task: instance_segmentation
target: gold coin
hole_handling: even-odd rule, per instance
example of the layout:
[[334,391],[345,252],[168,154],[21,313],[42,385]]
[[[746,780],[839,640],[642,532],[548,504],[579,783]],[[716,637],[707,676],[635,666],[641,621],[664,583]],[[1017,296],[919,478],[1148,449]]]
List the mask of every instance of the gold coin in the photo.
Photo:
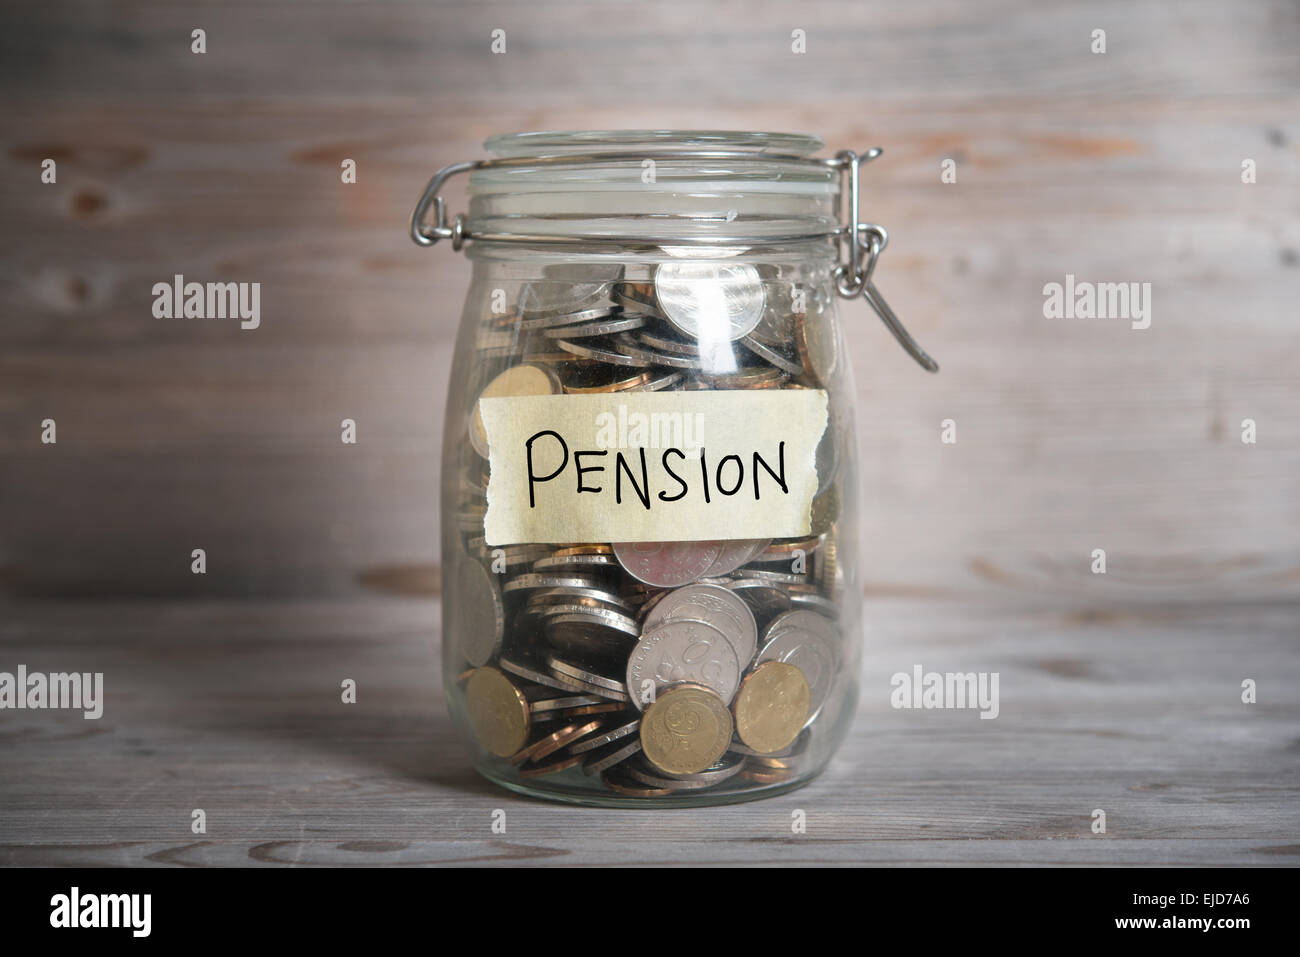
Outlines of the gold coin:
[[698,773],[716,764],[725,752],[732,737],[733,725],[731,714],[722,698],[709,688],[693,683],[680,683],[662,692],[643,715],[640,734],[644,754],[653,765],[664,772],[682,774]]
[[810,704],[810,688],[802,671],[796,666],[778,661],[768,661],[761,664],[743,679],[733,705],[737,732],[743,743],[756,752],[768,754],[781,750],[792,743],[806,723]]
[[813,499],[810,509],[810,531],[812,535],[819,536],[826,533],[839,516],[840,504],[838,489],[837,485],[832,485]]
[[[562,390],[558,376],[550,369],[536,365],[522,364],[507,369],[495,377],[480,394],[480,398],[559,394]],[[469,432],[472,445],[481,456],[488,458],[487,437],[477,402],[473,414]]]
[[470,676],[466,692],[466,705],[472,727],[480,744],[491,753],[503,757],[516,753],[526,742],[531,722],[528,703],[524,696],[502,672],[492,667],[481,667]]

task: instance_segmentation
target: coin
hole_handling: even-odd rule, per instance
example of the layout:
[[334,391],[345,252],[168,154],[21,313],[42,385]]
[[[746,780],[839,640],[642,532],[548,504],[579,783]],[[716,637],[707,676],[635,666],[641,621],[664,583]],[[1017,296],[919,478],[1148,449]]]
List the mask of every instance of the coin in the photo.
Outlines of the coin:
[[751,332],[762,317],[765,301],[763,284],[755,267],[747,263],[674,260],[658,265],[654,275],[655,296],[665,317],[680,332],[695,339],[737,340]]
[[717,541],[695,541],[691,542],[645,542],[613,544],[614,554],[625,571],[643,583],[664,587],[674,587],[690,583],[706,575],[721,551],[721,543]]
[[728,582],[727,587],[745,600],[758,618],[765,618],[790,608],[791,604],[788,593],[781,587],[760,579],[752,578],[737,578]]
[[522,678],[553,689],[571,692],[590,693],[590,688],[570,679],[566,679],[550,674],[523,662],[503,657],[497,663],[501,670]]
[[732,645],[738,661],[743,667],[752,660],[757,648],[757,627],[752,611],[736,594],[726,587],[712,584],[696,583],[670,591],[648,611],[642,623],[643,633],[654,631],[662,622],[679,619],[692,619],[702,621],[720,631]]
[[528,762],[536,762],[562,748],[599,729],[601,725],[599,719],[584,723],[576,722],[542,738],[512,755],[509,760],[516,765]]
[[838,364],[838,353],[837,330],[831,313],[810,315],[806,314],[796,315],[794,325],[795,341],[804,369],[818,384],[827,385]]
[[699,789],[713,787],[733,777],[745,766],[746,757],[734,754],[729,762],[725,757],[719,764],[699,772],[687,774],[671,774],[667,772],[654,773],[633,763],[628,766],[627,773],[636,780],[653,787],[665,788],[671,791]]
[[706,573],[706,577],[718,577],[730,574],[741,566],[753,560],[764,551],[771,540],[721,540],[719,554]]
[[570,375],[564,379],[563,389],[568,394],[604,394],[627,391],[639,391],[645,389],[654,381],[653,374],[649,371],[637,371],[627,374],[617,371],[612,375],[610,367],[600,366],[600,375],[588,374],[582,376]]
[[[496,376],[480,394],[480,399],[490,397],[509,397],[558,394],[562,392],[562,386],[554,371],[543,366],[528,364],[520,364],[507,369]],[[478,406],[476,402],[469,432],[471,443],[480,456],[488,459],[489,453],[486,433]]]
[[459,646],[466,661],[477,668],[486,665],[496,653],[502,641],[504,628],[504,608],[501,595],[491,574],[480,562],[468,557],[460,559],[457,570],[457,600],[449,605],[448,625],[449,637]]
[[618,602],[618,598],[601,587],[601,582],[594,577],[578,574],[564,575],[533,572],[515,575],[502,586],[502,592],[509,593],[525,590],[544,589],[564,589],[575,595],[586,595],[590,597],[604,597],[608,595],[614,602]]
[[[548,656],[547,667],[551,676],[560,681],[568,682],[576,688],[605,699],[626,702],[628,697],[625,687],[618,681],[601,676],[561,661],[553,656]],[[565,667],[563,671],[555,666]]]
[[592,695],[575,695],[561,698],[548,698],[529,701],[529,713],[535,715],[541,712],[553,711],[602,703],[602,699]]
[[642,744],[639,738],[634,738],[629,742],[618,741],[591,755],[585,761],[579,756],[574,756],[583,761],[583,772],[590,775],[601,773],[628,759],[642,750]]
[[781,750],[791,744],[807,722],[810,702],[810,688],[798,666],[771,659],[759,665],[742,680],[733,705],[737,734],[747,746],[761,754],[770,754]]
[[630,777],[623,768],[613,768],[602,773],[601,781],[608,789],[624,795],[641,798],[659,796],[667,796],[673,793],[670,789],[652,787],[643,784]]
[[733,734],[733,719],[723,699],[707,687],[691,683],[683,683],[670,688],[657,697],[642,719],[640,739],[645,756],[653,766],[662,771],[681,774],[697,773],[715,765],[725,752]]
[[564,338],[569,339],[599,336],[640,329],[646,322],[645,317],[637,315],[610,316],[610,317],[576,325],[568,325],[558,328],[544,330],[543,335],[550,338]]
[[753,334],[740,339],[741,344],[761,358],[791,375],[798,376],[804,373],[803,367],[797,362],[783,354],[779,350],[760,341]]
[[484,749],[497,756],[506,757],[516,753],[526,742],[530,725],[529,706],[523,695],[500,670],[490,667],[476,669],[470,677],[466,691],[466,708],[471,726],[477,739]]
[[626,686],[634,704],[640,709],[645,708],[644,681],[652,681],[656,692],[677,682],[689,681],[707,687],[728,703],[733,697],[739,682],[740,667],[734,646],[719,629],[700,621],[687,619],[663,622],[652,631],[644,633],[629,657],[626,672]]
[[608,296],[615,284],[622,280],[623,268],[621,264],[583,262],[550,264],[543,267],[540,279],[525,284],[521,289],[518,301],[518,311],[525,317],[577,311]]
[[777,661],[795,665],[803,674],[809,687],[808,723],[815,719],[826,700],[833,682],[840,655],[838,635],[834,623],[813,611],[796,609],[778,615],[767,627],[757,658],[757,662]]
[[514,329],[518,331],[529,332],[541,330],[553,330],[559,327],[572,326],[587,322],[600,320],[615,315],[610,307],[602,305],[596,307],[574,312],[564,312],[552,314],[544,313],[535,317],[521,320],[515,324]]
[[527,778],[543,776],[560,772],[577,766],[581,759],[577,756],[562,756],[545,763],[537,764],[527,764],[517,770],[517,774],[522,778]]
[[547,666],[556,674],[587,684],[624,694],[626,693],[626,688],[622,681],[606,677],[560,659],[552,655],[548,655],[546,661]]
[[573,745],[568,748],[569,752],[575,754],[582,753],[603,747],[639,731],[640,725],[640,718],[639,718]]
[[539,572],[555,571],[559,572],[579,570],[583,571],[596,570],[619,567],[612,555],[595,554],[560,555],[556,553],[544,558],[535,560],[532,564],[533,570]]
[[580,357],[594,359],[611,364],[641,368],[649,364],[645,356],[636,356],[616,351],[603,341],[582,344],[565,340],[556,340],[555,345],[566,352]]

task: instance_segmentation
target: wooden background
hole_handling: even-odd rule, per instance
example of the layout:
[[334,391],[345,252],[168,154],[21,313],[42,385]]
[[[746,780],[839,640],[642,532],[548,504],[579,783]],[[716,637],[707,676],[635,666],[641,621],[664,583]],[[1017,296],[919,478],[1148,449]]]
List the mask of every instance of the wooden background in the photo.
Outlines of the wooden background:
[[[442,396],[468,264],[448,248],[420,250],[406,238],[405,219],[424,181],[439,165],[482,155],[481,139],[499,130],[662,126],[819,132],[831,147],[885,148],[866,178],[867,214],[892,230],[878,284],[943,369],[936,378],[917,370],[860,302],[843,309],[860,386],[868,586],[884,590],[1162,593],[1231,597],[1300,591],[1300,215],[1300,12],[1294,3],[953,3],[247,3],[49,2],[4,12],[2,195],[6,213],[0,262],[0,563],[8,589],[21,595],[338,595],[390,566],[434,563]],[[151,285],[178,272],[195,279],[262,282],[262,328],[153,319]],[[1069,272],[1084,280],[1152,282],[1153,326],[1142,332],[1117,321],[1045,320],[1041,287]],[[1089,554],[1107,548],[1109,577],[1092,577]],[[189,574],[193,547],[209,554],[206,579]],[[40,444],[40,421],[58,420],[58,446]],[[340,444],[339,421],[357,420],[359,444]],[[58,184],[41,185],[39,162],[58,160]],[[340,184],[342,158],[358,161],[358,184]],[[1259,444],[1240,443],[1240,421],[1257,420]],[[207,30],[207,54],[188,52],[193,27]],[[939,443],[942,419],[958,422],[957,445]],[[808,32],[808,54],[789,52],[794,27]],[[1107,29],[1107,54],[1090,53],[1092,29]],[[942,159],[957,160],[957,184],[939,182]],[[489,53],[493,28],[507,30],[507,53]],[[1258,162],[1258,183],[1241,183],[1242,159]]]
[[[1120,860],[1211,861],[1288,859],[1295,831],[1300,704],[1295,673],[1300,597],[1300,9],[1290,0],[1058,3],[622,2],[45,2],[0,11],[0,569],[2,665],[91,667],[78,648],[117,662],[128,698],[100,724],[71,722],[67,747],[40,715],[0,720],[12,775],[0,790],[0,861],[131,861],[189,841],[187,812],[206,782],[232,808],[228,850],[185,852],[224,863],[306,826],[293,810],[319,791],[340,832],[388,845],[430,791],[449,808],[514,800],[428,770],[451,746],[422,656],[436,619],[437,489],[443,393],[468,265],[448,248],[418,250],[405,235],[410,206],[433,169],[480,155],[485,136],[512,130],[659,127],[817,132],[831,148],[885,148],[866,174],[866,215],[892,231],[876,280],[911,330],[943,366],[937,377],[918,370],[861,303],[843,308],[859,387],[869,633],[869,668],[1028,665],[1020,716],[973,724],[992,745],[887,710],[864,724],[850,773],[823,793],[856,844],[830,834],[819,854],[851,859],[1095,860],[1089,853],[1020,845],[1085,829],[1096,797],[1053,789],[1064,781],[1103,780],[1122,800],[1143,797],[1142,838],[1191,841]],[[152,285],[173,276],[262,283],[262,328],[152,318]],[[1070,273],[1085,281],[1152,283],[1153,323],[1044,319],[1042,287]],[[355,658],[392,703],[330,747],[306,695],[330,693]],[[1275,675],[1266,719],[1253,731],[1220,720],[1242,676]],[[948,840],[990,836],[1022,842],[979,853],[892,843],[930,826]],[[150,696],[185,684],[197,710],[188,729],[218,751],[173,735],[181,698]],[[350,817],[352,788],[391,796],[392,817]],[[912,782],[853,804],[884,767]],[[99,760],[99,794],[56,776]],[[250,682],[245,666],[287,676],[288,687]],[[74,847],[62,857],[20,849],[32,841]],[[343,417],[358,421],[358,445],[338,441]],[[58,445],[40,444],[43,418],[58,420]],[[208,575],[189,573],[194,547],[207,549]],[[1107,549],[1108,574],[1090,574],[1092,549]],[[40,184],[43,158],[57,159],[58,184]],[[342,159],[358,161],[358,183],[340,183]],[[207,30],[207,54],[189,52],[193,28]],[[940,444],[941,420],[957,421],[957,444]],[[1257,421],[1258,443],[1240,442],[1242,419]],[[506,54],[489,52],[492,29],[506,30]],[[940,183],[940,163],[956,160],[957,184]],[[793,29],[807,31],[807,54],[790,52]],[[1107,53],[1091,53],[1093,30],[1106,30]],[[1257,183],[1242,184],[1244,159],[1257,163]],[[390,731],[385,758],[363,758]],[[548,809],[561,835],[575,820]]]

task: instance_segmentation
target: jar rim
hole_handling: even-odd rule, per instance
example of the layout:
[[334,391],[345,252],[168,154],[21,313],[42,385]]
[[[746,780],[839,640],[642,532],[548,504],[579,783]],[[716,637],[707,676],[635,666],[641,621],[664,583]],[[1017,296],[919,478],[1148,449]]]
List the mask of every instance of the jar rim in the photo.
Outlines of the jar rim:
[[494,135],[484,141],[484,148],[502,158],[561,156],[576,153],[622,152],[640,150],[721,150],[753,153],[757,157],[768,155],[808,157],[825,147],[821,137],[809,134],[755,131],[632,129],[628,130],[534,131]]

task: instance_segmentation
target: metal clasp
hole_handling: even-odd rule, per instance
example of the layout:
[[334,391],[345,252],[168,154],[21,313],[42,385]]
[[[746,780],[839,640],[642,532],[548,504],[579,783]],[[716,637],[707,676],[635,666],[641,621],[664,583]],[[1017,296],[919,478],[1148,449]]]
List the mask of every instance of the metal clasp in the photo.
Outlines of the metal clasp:
[[840,151],[830,163],[842,170],[845,183],[840,196],[848,195],[846,203],[849,220],[837,233],[842,257],[833,274],[837,294],[849,299],[863,296],[895,338],[914,360],[929,372],[938,372],[938,364],[913,339],[874,284],[873,277],[878,258],[888,244],[888,232],[880,225],[860,222],[859,197],[859,168],[882,154],[882,149],[874,147],[860,155],[850,150]]
[[[478,168],[483,161],[470,161],[450,165],[439,170],[426,186],[413,211],[410,222],[410,236],[417,245],[432,246],[444,239],[451,239],[455,251],[462,247],[465,236],[465,216],[458,213],[452,226],[447,225],[446,203],[438,193],[445,181],[454,175]],[[432,226],[424,221],[432,204],[436,219]]]

